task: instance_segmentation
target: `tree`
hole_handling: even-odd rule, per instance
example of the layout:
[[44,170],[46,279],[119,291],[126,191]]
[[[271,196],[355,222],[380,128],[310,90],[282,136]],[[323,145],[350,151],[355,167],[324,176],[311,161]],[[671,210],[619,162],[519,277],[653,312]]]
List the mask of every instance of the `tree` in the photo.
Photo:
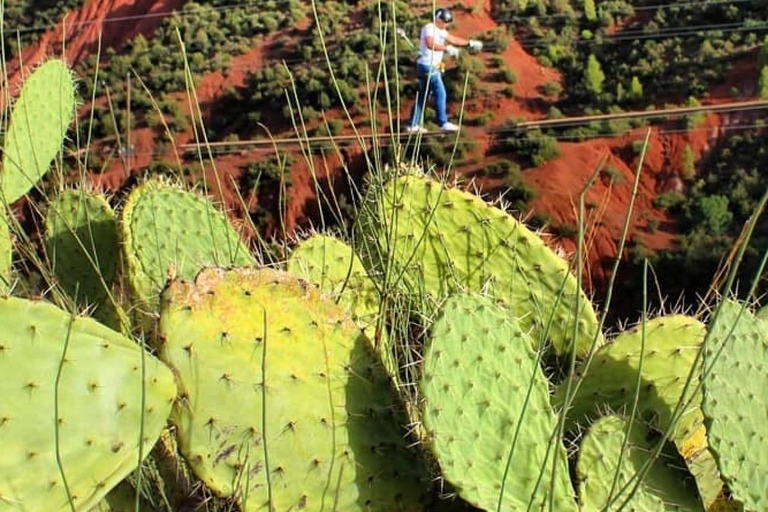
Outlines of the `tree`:
[[633,76],[630,83],[628,92],[627,97],[632,100],[637,100],[642,99],[643,95],[643,87],[640,81],[637,76]]
[[623,101],[626,97],[626,93],[624,88],[621,83],[617,83],[616,90],[616,97],[618,101]]
[[584,0],[584,14],[587,20],[592,22],[597,20],[597,13],[594,0]]
[[584,78],[585,82],[585,87],[588,92],[592,94],[592,96],[597,97],[601,95],[603,91],[603,83],[605,79],[605,76],[600,63],[594,54],[590,54],[588,60]]
[[768,65],[768,35],[764,39],[763,44],[760,50],[758,58],[758,67],[762,68]]
[[713,195],[699,198],[696,205],[697,209],[696,218],[698,225],[704,228],[708,232],[715,235],[724,233],[730,224],[733,218],[733,214],[729,211],[729,199],[721,195]]
[[[705,122],[706,118],[706,112],[701,111],[694,113],[685,115],[684,117],[687,129],[693,129],[699,126]],[[692,96],[688,98],[687,105],[689,107],[698,107],[702,105],[696,98]]]
[[695,163],[695,155],[692,148],[689,144],[685,146],[683,154],[683,176],[688,180],[694,179],[696,170]]
[[759,79],[758,88],[758,94],[760,99],[768,99],[768,65],[764,65],[761,70]]

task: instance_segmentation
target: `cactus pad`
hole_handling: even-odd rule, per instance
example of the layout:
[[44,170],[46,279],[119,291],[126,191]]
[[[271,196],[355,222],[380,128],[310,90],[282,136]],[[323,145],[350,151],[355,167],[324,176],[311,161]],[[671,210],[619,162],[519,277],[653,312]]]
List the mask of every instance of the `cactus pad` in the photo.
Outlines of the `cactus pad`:
[[768,320],[768,305],[765,305],[760,308],[756,311],[755,316],[759,319],[764,320]]
[[734,498],[742,502],[747,511],[768,511],[768,409],[766,398],[768,391],[768,324],[754,316],[748,308],[730,300],[725,300],[720,306],[718,315],[710,329],[710,336],[706,346],[703,412],[705,417],[709,442],[722,476]]
[[425,350],[422,380],[419,385],[424,401],[423,420],[429,446],[436,456],[445,478],[454,485],[462,499],[484,510],[549,510],[549,496],[553,462],[558,465],[554,498],[554,511],[577,511],[568,473],[565,451],[559,442],[548,452],[549,441],[556,429],[557,420],[550,406],[548,384],[539,366],[529,337],[510,316],[509,312],[486,297],[462,295],[449,297],[432,327],[431,338]]
[[[583,512],[613,511],[656,512],[702,512],[703,508],[698,498],[695,485],[685,473],[675,468],[677,460],[662,453],[652,464],[636,493],[632,495],[624,508],[618,508],[629,497],[634,481],[623,493],[619,493],[650,458],[656,446],[648,429],[638,422],[633,423],[630,431],[628,420],[619,416],[606,416],[595,422],[582,442],[576,469]],[[612,488],[617,470],[619,474],[614,488]],[[612,504],[607,508],[609,500],[614,498]],[[626,451],[621,455],[626,440]]]
[[375,340],[375,326],[380,304],[379,293],[375,284],[368,275],[362,263],[349,245],[339,239],[326,235],[316,234],[302,241],[291,254],[287,264],[287,272],[316,284],[323,292],[328,294],[345,306],[360,328],[365,331],[371,340]]
[[63,61],[53,58],[37,68],[25,81],[20,94],[13,107],[9,129],[5,136],[5,143],[3,155],[3,168],[0,177],[2,192],[8,204],[12,203],[29,191],[48,170],[52,161],[61,149],[67,129],[73,118],[75,105],[74,84],[71,72]]
[[193,284],[177,279],[163,292],[160,325],[163,342],[160,356],[176,370],[184,399],[171,417],[178,428],[179,447],[195,473],[218,495],[236,497],[244,510],[366,510],[375,511],[420,510],[421,467],[406,448],[389,381],[364,337],[342,310],[304,281],[270,269],[203,270]]
[[706,510],[709,510],[721,494],[723,487],[715,459],[709,449],[703,415],[700,409],[698,409],[690,433],[686,438],[676,439],[674,443],[678,452],[685,461],[686,465],[696,482],[701,498]]
[[178,276],[191,280],[203,267],[218,266],[246,266],[254,264],[254,259],[224,215],[207,199],[157,180],[152,180],[133,190],[129,196],[121,215],[120,230],[130,286],[139,303],[153,311],[157,310],[159,293],[169,277]]
[[380,311],[380,293],[351,246],[336,238],[326,235],[316,234],[300,242],[288,258],[287,271],[291,274],[309,281],[313,283],[340,303],[348,312],[374,345],[378,348],[387,369],[391,374],[395,374],[395,365],[390,354],[386,332],[382,329],[377,335],[377,321]]
[[12,268],[13,248],[13,241],[6,216],[5,208],[0,205],[0,294],[6,293],[10,289]]
[[112,310],[111,304],[106,304],[116,274],[119,251],[116,217],[111,207],[103,196],[81,190],[69,190],[63,192],[51,202],[46,219],[45,243],[49,260],[53,271],[60,285],[67,294],[78,299],[79,304],[93,304],[97,306],[95,317],[109,316],[105,310]]
[[[451,292],[462,290],[487,293],[509,305],[525,329],[533,328],[532,337],[537,347],[549,342],[555,355],[568,354],[574,346],[578,356],[584,356],[590,348],[598,327],[596,316],[589,300],[581,290],[566,261],[550,250],[538,236],[505,212],[488,204],[473,194],[455,189],[446,189],[440,183],[424,177],[406,176],[390,181],[382,191],[372,187],[361,224],[361,259],[382,275],[386,273],[396,279],[402,274],[404,286],[411,292],[425,295],[438,303]],[[574,314],[578,300],[580,309],[578,316]],[[575,323],[579,326],[574,343]]]
[[[0,508],[36,511],[69,511],[67,487],[76,510],[88,510],[99,502],[106,493],[138,466],[138,443],[143,415],[143,455],[147,455],[166,424],[176,392],[173,374],[156,359],[142,351],[135,343],[89,318],[75,317],[49,304],[8,297],[0,299],[0,324],[3,328],[0,343],[0,446]],[[64,479],[57,463],[56,438]]]
[[[669,424],[706,333],[705,325],[694,318],[683,315],[672,315],[655,318],[647,322],[645,328],[645,350],[641,377],[638,410],[641,416],[659,429],[665,429]],[[629,410],[632,406],[637,380],[641,353],[643,330],[641,324],[633,329],[620,333],[613,342],[600,348],[596,353],[587,374],[583,379],[568,414],[571,422],[583,422],[605,410],[606,406],[615,411]],[[674,429],[672,440],[686,439],[694,427],[701,401],[700,393],[687,410],[683,411]],[[552,402],[562,407],[565,397],[566,383],[562,383]],[[699,381],[699,372],[697,372],[688,390],[693,390]]]

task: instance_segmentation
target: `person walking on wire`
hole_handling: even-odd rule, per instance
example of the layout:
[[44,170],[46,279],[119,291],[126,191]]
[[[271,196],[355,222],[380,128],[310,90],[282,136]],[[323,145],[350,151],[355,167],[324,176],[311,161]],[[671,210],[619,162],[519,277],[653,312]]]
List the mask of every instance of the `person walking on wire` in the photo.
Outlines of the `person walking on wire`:
[[423,118],[423,110],[430,95],[434,95],[438,123],[441,131],[448,132],[454,132],[458,130],[458,126],[448,121],[447,112],[447,93],[442,77],[443,61],[444,53],[455,58],[459,53],[459,47],[468,47],[472,50],[478,51],[482,50],[482,41],[468,40],[449,34],[447,29],[453,21],[453,16],[450,10],[446,8],[438,8],[434,14],[434,20],[423,27],[420,34],[420,53],[416,63],[420,84],[417,98],[411,112],[410,121],[406,131],[410,133],[422,133],[426,131],[421,125]]

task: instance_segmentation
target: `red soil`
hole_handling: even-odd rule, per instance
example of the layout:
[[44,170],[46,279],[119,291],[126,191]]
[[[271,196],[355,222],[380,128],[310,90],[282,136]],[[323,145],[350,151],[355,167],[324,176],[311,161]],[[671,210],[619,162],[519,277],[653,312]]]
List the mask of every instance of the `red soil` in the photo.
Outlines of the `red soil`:
[[[629,147],[632,141],[642,139],[644,130],[619,137],[560,144],[562,156],[540,167],[523,171],[527,183],[539,192],[531,211],[549,216],[552,226],[575,226],[579,193],[601,161],[609,167],[587,191],[589,273],[596,288],[607,278],[607,263],[615,257],[631,195],[636,159]],[[719,124],[729,120],[728,116],[709,115],[705,125],[696,130],[663,134],[665,127],[654,128],[640,178],[637,201],[631,219],[630,238],[653,250],[668,248],[674,245],[674,223],[662,212],[653,208],[653,199],[664,191],[681,188],[682,155],[688,144],[698,158],[706,153],[720,135]],[[149,37],[162,18],[130,17],[179,9],[184,0],[91,0],[22,54],[26,68],[48,55],[61,53],[62,31],[66,34],[66,59],[73,63],[83,59],[97,48],[99,32],[103,29],[102,45],[118,47],[139,33]],[[471,101],[466,105],[467,117],[491,110],[495,117],[487,128],[498,127],[512,117],[542,118],[556,98],[546,98],[540,90],[547,81],[562,82],[558,72],[542,66],[513,39],[502,56],[518,76],[515,98],[496,95]],[[235,58],[230,71],[202,75],[197,95],[203,109],[229,86],[243,86],[248,72],[265,62],[269,37],[245,55]],[[317,201],[310,166],[299,156],[292,171],[291,194],[285,228],[289,233],[307,226],[311,219],[317,219]],[[238,215],[245,215],[235,185],[244,165],[264,155],[244,153],[216,157],[216,167],[222,186],[213,190]],[[94,181],[111,190],[119,189],[127,175],[149,164],[155,145],[151,132],[144,130],[133,133],[135,153],[127,170],[120,162]],[[496,26],[490,15],[490,0],[464,1],[469,12],[456,11],[455,35],[477,37]],[[333,190],[343,190],[345,178],[339,178],[343,164],[356,171],[355,161],[360,159],[358,150],[346,155],[344,163],[338,156],[316,157],[313,162],[317,176]],[[472,129],[478,147],[468,158],[475,163],[455,171],[459,174],[480,169],[490,161],[487,152],[491,138],[484,130]],[[746,64],[736,67],[732,82],[746,95],[752,94],[746,84],[755,82],[754,70]],[[552,242],[570,253],[574,248],[572,240],[555,238]],[[18,63],[11,63],[12,83],[18,82]],[[190,140],[191,133],[177,135],[179,144]],[[206,172],[210,183],[217,183],[212,168]],[[401,116],[407,114],[411,104],[406,100]],[[488,84],[492,94],[501,87],[497,84]],[[724,97],[729,92],[724,89],[713,92]],[[121,17],[124,21],[112,22],[107,20]],[[248,198],[248,207],[254,206],[253,198]],[[491,55],[485,55],[486,63],[490,63]]]
[[[63,58],[70,64],[83,60],[98,49],[100,34],[102,48],[113,47],[118,49],[124,44],[140,34],[150,36],[160,24],[167,13],[181,8],[187,0],[89,0],[79,9],[72,11],[53,29],[45,33],[37,43],[23,49],[21,57],[10,62],[8,68],[9,83],[14,90],[25,71],[52,55]],[[23,62],[24,70],[20,70],[19,62]]]

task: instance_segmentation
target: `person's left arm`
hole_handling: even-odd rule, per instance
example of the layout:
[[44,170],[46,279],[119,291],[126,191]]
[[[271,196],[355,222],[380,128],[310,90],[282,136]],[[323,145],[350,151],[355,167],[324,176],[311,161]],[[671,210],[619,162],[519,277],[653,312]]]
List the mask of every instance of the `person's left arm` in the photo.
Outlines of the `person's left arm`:
[[477,40],[470,40],[455,36],[451,34],[447,34],[446,39],[446,43],[454,46],[461,47],[468,47],[473,50],[478,50],[478,51],[482,49],[482,42]]
[[459,47],[465,47],[469,45],[469,40],[449,34],[447,34],[446,39],[446,43]]

